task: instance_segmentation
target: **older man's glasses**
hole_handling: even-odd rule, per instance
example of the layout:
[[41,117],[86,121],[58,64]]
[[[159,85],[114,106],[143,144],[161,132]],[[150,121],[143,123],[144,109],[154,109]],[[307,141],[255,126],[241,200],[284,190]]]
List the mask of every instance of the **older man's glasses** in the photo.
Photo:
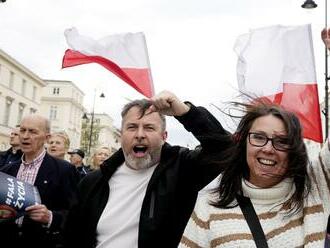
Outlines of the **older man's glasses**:
[[273,147],[277,150],[282,151],[286,151],[290,149],[290,147],[289,142],[287,138],[282,136],[276,136],[272,138],[268,138],[265,134],[259,133],[251,132],[248,134],[248,138],[249,142],[252,146],[261,147],[265,146],[268,142],[269,141],[271,141]]

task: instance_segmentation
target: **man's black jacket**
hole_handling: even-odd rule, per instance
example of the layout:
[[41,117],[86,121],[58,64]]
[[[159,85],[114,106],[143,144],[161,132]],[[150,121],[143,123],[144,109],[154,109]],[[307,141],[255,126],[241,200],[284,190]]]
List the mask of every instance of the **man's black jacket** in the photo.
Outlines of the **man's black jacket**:
[[[198,149],[191,150],[177,146],[171,146],[167,143],[162,146],[161,159],[148,184],[141,211],[139,225],[138,248],[171,248],[177,247],[187,222],[191,214],[199,191],[216,177],[221,171],[221,167],[215,163],[207,162],[211,158],[220,157],[222,151],[232,143],[230,134],[226,132],[218,121],[204,108],[192,106],[190,110],[184,115],[176,118],[184,125],[185,129],[193,133],[196,138],[200,141],[201,145]],[[118,167],[124,163],[124,156],[121,149],[106,161],[100,170],[88,174],[81,182],[79,186],[79,202],[70,212],[66,229],[67,247],[79,247],[90,248],[96,246],[97,236],[96,228],[100,217],[106,205],[109,194],[109,180]]]

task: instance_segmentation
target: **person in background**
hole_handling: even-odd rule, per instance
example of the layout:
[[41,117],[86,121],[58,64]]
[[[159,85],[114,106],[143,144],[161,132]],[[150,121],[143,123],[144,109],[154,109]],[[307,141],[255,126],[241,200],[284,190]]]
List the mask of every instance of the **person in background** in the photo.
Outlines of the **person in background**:
[[62,247],[63,243],[62,234],[62,230],[66,217],[68,211],[77,198],[77,190],[78,176],[74,166],[66,161],[55,158],[49,155],[46,151],[44,147],[50,135],[50,125],[47,119],[39,115],[28,115],[21,120],[19,131],[20,146],[23,153],[22,160],[13,163],[9,166],[2,167],[1,171],[15,177],[19,180],[29,183],[36,186],[39,192],[41,200],[41,204],[30,206],[25,209],[26,213],[24,216],[17,219],[0,222],[1,243],[9,247],[16,248],[20,247],[49,248]]
[[[121,148],[102,164],[99,170],[95,170],[82,179],[79,185],[79,200],[69,213],[66,230],[67,247],[89,248],[93,247],[148,248],[174,248],[178,245],[185,226],[193,208],[199,190],[215,178],[220,173],[221,168],[214,164],[205,164],[203,160],[213,155],[219,156],[231,141],[231,136],[225,131],[217,120],[204,108],[195,106],[189,102],[183,103],[171,92],[165,91],[149,100],[144,99],[133,101],[124,106],[122,111]],[[174,117],[201,142],[201,149],[193,150],[178,146],[172,146],[166,142],[167,136],[165,114]]]
[[[330,175],[330,162],[329,141],[326,141],[320,154],[320,160],[309,163],[300,123],[296,115],[279,107],[256,100],[254,105],[245,104],[245,114],[241,119],[234,136],[234,145],[225,152],[228,159],[222,161],[222,165],[225,169],[216,181],[215,191],[202,192],[199,196],[194,210],[188,223],[180,243],[179,248],[204,247],[255,247],[257,242],[264,241],[263,246],[256,247],[306,247],[323,248],[330,209]],[[253,238],[259,235],[258,239]]]
[[70,161],[76,168],[80,175],[80,178],[82,178],[85,176],[91,171],[90,166],[84,165],[83,158],[84,160],[85,155],[84,151],[80,149],[75,149],[67,153],[70,154]]
[[67,134],[63,131],[64,132],[56,132],[52,133],[48,141],[47,150],[48,153],[52,156],[64,160],[69,148],[70,144],[70,140]]
[[15,127],[12,131],[11,130],[9,143],[11,147],[6,151],[1,152],[0,155],[0,168],[6,165],[6,164],[10,164],[21,160],[22,154],[23,154],[20,148],[19,137],[18,138],[19,132],[19,127]]
[[93,155],[91,159],[91,169],[94,170],[99,169],[101,165],[105,160],[109,158],[112,153],[111,150],[111,148],[104,146],[100,146],[102,147],[99,147],[95,150]]

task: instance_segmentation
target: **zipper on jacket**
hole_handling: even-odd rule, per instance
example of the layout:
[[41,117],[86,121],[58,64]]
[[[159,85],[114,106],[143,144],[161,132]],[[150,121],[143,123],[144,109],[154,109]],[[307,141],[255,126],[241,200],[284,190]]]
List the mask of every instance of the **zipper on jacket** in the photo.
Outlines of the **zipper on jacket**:
[[153,191],[152,190],[151,195],[150,207],[149,212],[149,218],[153,218],[154,214],[155,200],[155,192]]

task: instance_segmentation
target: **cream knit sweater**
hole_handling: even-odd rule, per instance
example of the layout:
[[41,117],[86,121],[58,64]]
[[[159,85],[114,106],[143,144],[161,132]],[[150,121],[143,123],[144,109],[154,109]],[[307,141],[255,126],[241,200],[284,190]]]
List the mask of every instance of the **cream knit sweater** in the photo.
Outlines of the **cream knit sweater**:
[[[311,178],[312,188],[310,193],[304,202],[303,210],[288,218],[282,203],[286,201],[293,193],[295,189],[294,185],[290,179],[284,180],[274,187],[266,189],[258,188],[244,180],[242,184],[244,195],[250,197],[263,229],[270,248],[280,247],[281,248],[305,247],[316,248],[323,248],[327,222],[330,210],[330,155],[328,142],[327,141],[320,153],[319,160],[314,162],[309,167],[309,174]],[[187,225],[179,246],[181,248],[191,248],[226,247],[230,248],[241,247],[247,248],[256,246],[249,228],[239,207],[228,209],[221,209],[209,205],[210,200],[215,199],[211,193],[201,193],[196,203],[195,208]]]

